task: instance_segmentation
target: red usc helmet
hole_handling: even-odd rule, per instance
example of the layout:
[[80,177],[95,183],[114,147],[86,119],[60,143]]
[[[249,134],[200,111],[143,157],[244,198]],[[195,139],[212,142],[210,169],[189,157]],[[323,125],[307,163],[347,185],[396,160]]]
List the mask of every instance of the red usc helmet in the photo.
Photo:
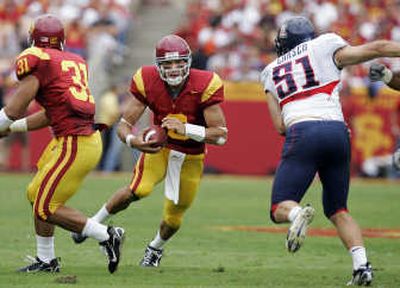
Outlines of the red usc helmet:
[[65,34],[64,27],[62,23],[56,16],[50,14],[46,14],[40,16],[35,19],[30,28],[28,42],[33,46],[47,48],[54,48],[62,51],[65,39]]
[[158,69],[161,79],[165,81],[172,86],[176,86],[180,84],[188,77],[191,64],[192,60],[191,55],[191,51],[186,41],[180,37],[176,35],[167,35],[158,42],[156,46],[156,65]]

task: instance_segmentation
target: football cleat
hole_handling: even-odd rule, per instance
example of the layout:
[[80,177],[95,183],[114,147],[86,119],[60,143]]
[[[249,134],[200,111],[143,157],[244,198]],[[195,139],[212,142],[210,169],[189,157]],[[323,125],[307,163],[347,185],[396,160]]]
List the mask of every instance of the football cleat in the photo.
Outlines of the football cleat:
[[121,256],[121,250],[124,238],[124,236],[125,232],[123,228],[117,227],[108,227],[107,231],[109,235],[109,239],[105,241],[99,243],[99,244],[103,250],[107,257],[108,261],[108,269],[110,273],[114,273],[117,270],[118,266]]
[[315,213],[315,209],[308,205],[302,209],[294,220],[289,228],[286,241],[286,247],[290,253],[294,253],[299,250],[303,243],[305,239],[306,233],[308,226],[312,221]]
[[82,233],[71,232],[71,237],[75,244],[80,244],[84,242],[88,237],[81,234]]
[[139,265],[143,267],[158,267],[160,263],[163,254],[163,250],[161,249],[157,249],[150,246],[147,246],[147,247],[145,251],[143,259],[140,261]]
[[59,263],[59,259],[55,258],[53,259],[48,263],[45,262],[41,260],[37,257],[34,258],[30,256],[27,258],[33,262],[30,265],[23,267],[17,270],[17,272],[31,273],[42,272],[47,272],[51,273],[60,272],[61,265]]
[[373,278],[373,271],[372,267],[368,261],[365,265],[361,265],[359,269],[353,271],[352,278],[347,284],[347,286],[357,285],[360,286],[370,286],[372,282]]

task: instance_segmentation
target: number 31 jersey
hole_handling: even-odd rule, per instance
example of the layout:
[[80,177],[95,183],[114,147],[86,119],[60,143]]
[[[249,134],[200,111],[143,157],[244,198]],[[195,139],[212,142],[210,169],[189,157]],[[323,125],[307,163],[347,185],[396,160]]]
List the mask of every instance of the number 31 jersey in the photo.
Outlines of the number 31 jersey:
[[17,57],[15,70],[18,79],[20,80],[29,75],[33,75],[38,79],[40,87],[35,99],[45,110],[47,116],[50,120],[50,125],[56,137],[72,135],[90,135],[94,132],[93,128],[95,108],[94,99],[89,90],[87,76],[88,74],[86,62],[78,55],[53,49],[32,47],[25,50]]
[[346,41],[338,35],[333,33],[326,33],[314,39],[300,44],[285,54],[276,59],[265,68],[261,76],[265,91],[271,93],[277,99],[282,110],[282,115],[285,126],[288,127],[295,123],[310,120],[332,120],[343,121],[343,116],[341,106],[339,99],[340,81],[341,70],[337,67],[334,61],[334,53],[339,49],[347,45]]

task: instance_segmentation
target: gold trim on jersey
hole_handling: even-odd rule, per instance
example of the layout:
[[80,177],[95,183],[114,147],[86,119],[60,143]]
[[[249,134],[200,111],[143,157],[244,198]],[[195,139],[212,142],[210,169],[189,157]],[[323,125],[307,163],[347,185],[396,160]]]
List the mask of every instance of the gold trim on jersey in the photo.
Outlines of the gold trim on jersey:
[[41,49],[37,47],[30,47],[22,52],[18,57],[19,58],[25,56],[32,55],[37,57],[42,60],[50,60],[50,56],[49,54],[45,52]]
[[136,73],[135,73],[133,77],[133,81],[134,81],[138,90],[144,98],[145,96],[146,98],[146,93],[145,91],[143,78],[142,73],[142,68],[138,69]]
[[201,97],[201,102],[205,102],[206,101],[213,96],[214,93],[223,86],[223,83],[220,77],[215,73],[213,73],[213,76],[207,87],[204,91]]

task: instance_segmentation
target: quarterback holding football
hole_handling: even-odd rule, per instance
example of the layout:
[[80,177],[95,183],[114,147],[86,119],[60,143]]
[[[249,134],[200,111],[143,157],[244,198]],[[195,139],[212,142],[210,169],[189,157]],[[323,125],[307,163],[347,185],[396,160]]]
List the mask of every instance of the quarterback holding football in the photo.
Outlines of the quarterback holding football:
[[[121,140],[131,147],[138,149],[143,152],[136,164],[131,182],[117,191],[92,219],[102,222],[108,218],[110,214],[115,214],[127,208],[131,202],[139,200],[149,195],[153,190],[154,186],[164,180],[165,197],[162,220],[155,237],[147,247],[140,265],[146,267],[157,267],[161,259],[164,245],[180,228],[184,214],[191,205],[197,193],[202,173],[205,148],[205,143],[217,145],[223,145],[227,139],[227,131],[224,115],[220,105],[224,98],[224,89],[223,82],[217,74],[209,71],[191,69],[191,51],[185,40],[175,35],[167,35],[158,42],[155,51],[156,61],[155,65],[143,66],[137,70],[132,79],[130,90],[132,97],[119,124],[118,134]],[[144,141],[143,134],[146,130],[141,131],[138,135],[131,134],[132,128],[147,107],[154,113],[154,124],[167,129],[168,138],[165,146],[155,145],[159,139],[151,139]],[[84,235],[73,234],[74,241],[80,243],[85,239]]]

